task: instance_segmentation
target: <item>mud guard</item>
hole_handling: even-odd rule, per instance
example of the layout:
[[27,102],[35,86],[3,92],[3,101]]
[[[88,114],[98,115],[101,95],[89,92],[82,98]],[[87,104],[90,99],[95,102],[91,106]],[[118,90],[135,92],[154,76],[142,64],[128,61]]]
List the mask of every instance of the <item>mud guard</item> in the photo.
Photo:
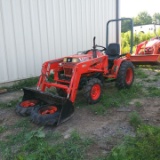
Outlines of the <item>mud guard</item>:
[[62,123],[70,118],[74,112],[74,107],[72,102],[68,99],[64,97],[59,97],[61,96],[54,95],[50,93],[42,92],[38,90],[25,87],[26,88],[23,88],[24,95],[23,96],[22,100],[36,99],[44,103],[45,104],[49,104],[53,105],[52,104],[56,105],[58,109],[60,112],[60,113],[57,124],[58,126],[61,122]]

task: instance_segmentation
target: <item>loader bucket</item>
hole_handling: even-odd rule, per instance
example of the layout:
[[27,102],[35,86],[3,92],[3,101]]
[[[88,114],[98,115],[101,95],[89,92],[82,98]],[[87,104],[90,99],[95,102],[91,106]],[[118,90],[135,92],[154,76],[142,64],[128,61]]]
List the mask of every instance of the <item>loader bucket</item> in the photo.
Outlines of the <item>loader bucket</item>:
[[64,97],[62,97],[55,95],[52,94],[47,92],[42,92],[38,90],[29,88],[23,88],[24,93],[23,100],[23,101],[31,99],[35,99],[39,101],[40,101],[39,106],[44,106],[50,104],[48,105],[53,105],[57,107],[60,113],[56,124],[58,125],[63,122],[69,119],[72,115],[74,111],[74,107],[72,102],[68,99]]

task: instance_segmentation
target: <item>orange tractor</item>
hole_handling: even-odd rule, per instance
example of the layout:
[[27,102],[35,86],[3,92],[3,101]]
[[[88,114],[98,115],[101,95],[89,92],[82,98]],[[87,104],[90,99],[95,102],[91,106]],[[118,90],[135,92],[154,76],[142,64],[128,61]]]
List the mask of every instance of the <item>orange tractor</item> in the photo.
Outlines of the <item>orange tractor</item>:
[[[37,84],[37,89],[24,88],[24,95],[21,102],[17,104],[16,109],[16,113],[23,116],[30,115],[33,122],[37,124],[46,125],[58,125],[68,119],[73,115],[74,111],[74,104],[78,90],[83,89],[84,93],[87,103],[91,104],[95,104],[100,100],[102,92],[102,86],[105,79],[111,79],[115,80],[116,87],[120,89],[128,88],[132,85],[134,78],[134,67],[132,63],[129,59],[129,55],[120,55],[120,45],[117,43],[111,43],[106,47],[100,46],[95,44],[95,36],[93,42],[93,48],[89,50],[77,53],[73,55],[45,62],[42,66],[41,74],[39,80]],[[56,88],[56,94],[51,93],[47,92],[47,89],[52,87]],[[53,75],[53,80],[52,82],[48,80],[51,72]]]
[[[149,40],[144,41],[139,44],[136,46],[136,50],[135,53],[132,54],[133,40],[133,23],[132,19],[128,18],[125,19],[129,19],[131,22],[131,26],[130,24],[131,28],[130,30],[131,32],[130,44],[131,48],[130,51],[131,55],[130,58],[131,62],[135,65],[155,65],[160,64],[160,37],[157,36],[156,37]],[[156,33],[154,34],[156,35]]]
[[148,41],[149,40],[140,43],[140,44],[137,45],[136,49],[135,54],[130,57],[132,62],[135,64],[149,64],[153,65],[160,64],[160,39],[159,37],[155,37]]

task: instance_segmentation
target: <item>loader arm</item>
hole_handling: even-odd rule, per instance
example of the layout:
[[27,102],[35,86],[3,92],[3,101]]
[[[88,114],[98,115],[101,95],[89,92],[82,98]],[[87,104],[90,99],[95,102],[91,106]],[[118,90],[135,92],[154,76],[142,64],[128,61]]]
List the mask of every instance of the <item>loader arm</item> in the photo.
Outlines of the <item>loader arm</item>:
[[[71,100],[70,101],[74,103],[76,96],[77,92],[81,77],[86,74],[89,73],[101,73],[106,75],[108,72],[108,56],[104,55],[102,55],[96,58],[93,58],[88,61],[84,61],[79,63],[65,63],[63,62],[63,58],[46,62],[43,64],[40,78],[39,79],[37,87],[39,89],[43,92],[48,88],[52,87],[59,88],[65,90],[67,94],[67,98]],[[64,71],[65,72],[66,67],[70,67],[72,74],[69,81],[65,80],[60,80],[58,75],[60,71]],[[51,71],[55,72],[54,73],[54,82],[48,82],[48,80],[47,79],[50,74]]]
[[94,73],[94,72],[106,74],[108,73],[108,58],[105,54],[104,56],[98,58],[92,59],[92,60],[80,63],[78,63],[75,67],[73,71],[73,75],[71,79],[71,82],[68,89],[68,97],[74,104],[74,100],[75,101],[78,88],[81,76],[88,73]]
[[[42,91],[44,92],[46,87],[44,83],[50,75],[51,71],[53,71],[53,72],[55,71],[62,70],[62,68],[59,64],[63,62],[63,58],[58,59],[45,62],[42,66],[41,73],[41,74],[39,78],[39,80],[37,84],[37,89]],[[59,72],[56,72],[54,74],[55,79],[57,79],[58,75],[56,74]]]

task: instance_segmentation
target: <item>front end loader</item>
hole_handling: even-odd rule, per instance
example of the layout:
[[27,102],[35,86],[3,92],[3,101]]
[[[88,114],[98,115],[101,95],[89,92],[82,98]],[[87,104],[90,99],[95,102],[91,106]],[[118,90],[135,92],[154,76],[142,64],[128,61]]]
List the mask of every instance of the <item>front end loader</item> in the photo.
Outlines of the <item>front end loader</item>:
[[[95,44],[95,36],[93,39],[93,48],[89,50],[80,52],[76,54],[53,60],[45,62],[42,66],[41,74],[38,81],[37,85],[37,89],[23,88],[24,94],[21,102],[17,104],[16,109],[16,113],[20,115],[25,116],[30,115],[33,122],[37,124],[46,125],[58,125],[63,122],[69,119],[73,115],[74,111],[74,107],[73,105],[76,99],[77,94],[78,90],[82,89],[85,97],[88,104],[93,104],[98,103],[100,99],[102,94],[102,86],[106,79],[110,79],[115,80],[116,87],[120,89],[126,88],[130,88],[133,82],[134,78],[134,68],[132,62],[130,62],[130,54],[122,55],[120,53],[120,45],[117,43],[111,43],[106,47],[100,46]],[[53,88],[56,90],[56,93],[51,93],[47,91]],[[52,75],[52,81],[49,79]]]

